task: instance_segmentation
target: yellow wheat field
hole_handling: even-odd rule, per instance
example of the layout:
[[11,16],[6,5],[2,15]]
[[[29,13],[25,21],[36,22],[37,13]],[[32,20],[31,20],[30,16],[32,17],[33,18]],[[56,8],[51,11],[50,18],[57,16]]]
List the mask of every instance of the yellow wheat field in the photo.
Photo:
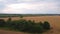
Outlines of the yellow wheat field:
[[[16,17],[11,17],[12,21],[15,20],[25,19],[26,20],[34,20],[36,23],[42,21],[40,22],[48,21],[50,24],[52,28],[50,31],[42,33],[45,34],[60,34],[60,16],[29,16],[27,17],[22,17],[24,18]],[[8,16],[7,18],[0,18],[0,19],[4,19],[6,22],[8,20]]]

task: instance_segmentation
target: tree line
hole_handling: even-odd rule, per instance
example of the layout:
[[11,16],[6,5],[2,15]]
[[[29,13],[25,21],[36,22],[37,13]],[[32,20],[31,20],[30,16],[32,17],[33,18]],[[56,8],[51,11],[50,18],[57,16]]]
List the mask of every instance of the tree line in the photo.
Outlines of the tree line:
[[50,30],[50,25],[48,21],[44,21],[44,23],[41,22],[41,21],[38,23],[34,21],[28,20],[28,21],[23,19],[19,20],[12,21],[10,17],[7,21],[5,21],[2,19],[0,19],[0,27],[6,27],[13,30],[16,30],[24,32],[35,33],[41,33],[45,31]]

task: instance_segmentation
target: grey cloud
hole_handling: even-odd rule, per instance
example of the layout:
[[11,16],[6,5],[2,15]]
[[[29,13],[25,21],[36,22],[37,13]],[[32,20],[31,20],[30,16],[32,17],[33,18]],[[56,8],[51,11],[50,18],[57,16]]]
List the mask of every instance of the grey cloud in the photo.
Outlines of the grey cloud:
[[15,3],[33,3],[36,2],[34,3],[39,2],[56,2],[60,3],[60,0],[4,0],[1,2],[9,4],[12,3],[10,4]]
[[6,7],[5,6],[3,3],[0,3],[0,10]]
[[[43,2],[41,3],[52,3],[50,2],[55,3],[56,3],[56,8],[57,6],[56,10],[57,9],[56,11],[52,10],[42,11],[42,12],[39,10],[31,10],[25,9],[25,12],[22,13],[30,13],[34,14],[35,12],[37,14],[44,13],[42,14],[47,13],[53,14],[53,13],[57,14],[55,13],[60,14],[60,0],[34,0],[30,1],[20,0],[4,0],[0,2],[0,13],[2,13],[2,11],[5,7],[6,9],[6,4],[13,4],[18,3],[16,4],[21,3],[31,3],[32,4],[39,3]],[[39,8],[40,8],[40,7],[39,6]]]
[[4,13],[1,11],[6,7],[4,2],[0,2],[0,13]]

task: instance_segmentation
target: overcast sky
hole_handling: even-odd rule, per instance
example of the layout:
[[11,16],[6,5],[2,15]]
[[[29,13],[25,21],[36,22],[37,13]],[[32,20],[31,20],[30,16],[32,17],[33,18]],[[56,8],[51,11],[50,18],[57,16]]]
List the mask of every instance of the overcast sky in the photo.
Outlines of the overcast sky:
[[0,13],[15,14],[60,14],[60,0],[0,0]]

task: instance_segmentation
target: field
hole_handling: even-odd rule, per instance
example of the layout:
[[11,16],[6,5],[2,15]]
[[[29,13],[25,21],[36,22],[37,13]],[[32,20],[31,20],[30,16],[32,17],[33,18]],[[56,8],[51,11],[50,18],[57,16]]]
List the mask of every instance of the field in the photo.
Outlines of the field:
[[[49,22],[51,26],[51,30],[47,32],[42,33],[45,34],[60,34],[60,16],[29,16],[21,18],[19,17],[11,17],[13,22],[13,20],[16,20],[22,19],[29,20],[34,20],[36,23],[42,21],[42,22],[47,21]],[[0,30],[0,34],[4,34],[6,33],[5,31]],[[6,18],[0,18],[1,19],[5,19],[3,20],[7,21],[8,17],[4,17]],[[14,34],[11,32],[8,33],[8,31],[7,34],[11,33],[12,34]],[[19,33],[20,32],[15,32],[15,33]],[[21,32],[20,34],[22,34]],[[2,32],[3,33],[1,33],[1,32]]]

